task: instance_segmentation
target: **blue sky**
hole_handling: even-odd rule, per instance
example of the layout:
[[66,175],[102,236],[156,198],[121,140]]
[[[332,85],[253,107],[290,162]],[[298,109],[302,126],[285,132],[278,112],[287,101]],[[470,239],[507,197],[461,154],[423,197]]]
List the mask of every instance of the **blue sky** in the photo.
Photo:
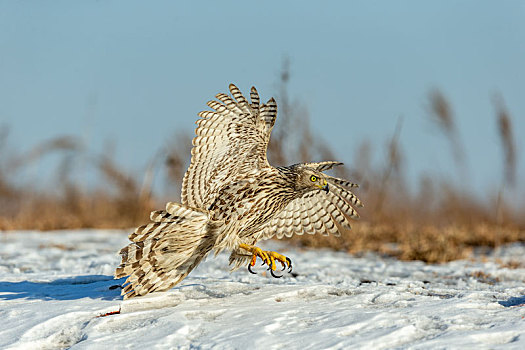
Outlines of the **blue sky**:
[[196,115],[217,92],[225,92],[229,83],[234,82],[244,91],[254,84],[264,99],[276,95],[279,72],[284,56],[291,60],[290,95],[308,108],[312,127],[338,151],[337,156],[351,167],[355,148],[365,139],[371,140],[380,161],[385,141],[392,134],[399,116],[404,118],[401,141],[406,157],[406,171],[413,180],[422,172],[457,177],[449,146],[428,120],[428,91],[438,87],[451,103],[467,155],[469,180],[467,186],[480,193],[500,182],[502,157],[495,121],[494,94],[501,94],[513,119],[518,152],[520,193],[524,193],[525,173],[525,1],[340,1],[326,2],[284,1],[247,2],[105,1],[0,1],[0,123],[10,126],[10,143],[22,152],[51,137],[64,134],[80,136],[90,152],[102,152],[109,142],[116,145],[116,155],[126,168],[140,173],[156,152],[180,132],[192,132]]

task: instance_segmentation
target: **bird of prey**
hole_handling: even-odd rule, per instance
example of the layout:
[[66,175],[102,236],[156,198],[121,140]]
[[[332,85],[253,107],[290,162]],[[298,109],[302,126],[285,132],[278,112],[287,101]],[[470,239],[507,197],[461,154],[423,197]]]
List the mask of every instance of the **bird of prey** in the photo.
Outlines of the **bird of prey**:
[[171,288],[181,281],[211,252],[231,251],[230,264],[234,270],[247,263],[249,272],[259,256],[275,278],[282,276],[274,274],[277,262],[290,271],[292,266],[289,258],[273,251],[264,251],[254,245],[260,240],[276,237],[318,233],[337,235],[350,228],[350,219],[359,218],[355,208],[363,205],[351,191],[357,185],[345,180],[327,175],[322,172],[343,163],[332,161],[305,163],[275,167],[269,164],[266,154],[271,132],[277,116],[277,105],[273,97],[265,104],[260,102],[257,90],[252,86],[249,102],[237,87],[232,84],[228,87],[232,96],[222,93],[216,95],[217,101],[209,101],[208,105],[213,111],[200,112],[193,144],[191,163],[183,178],[182,193],[182,203],[169,202],[166,209],[152,212],[150,223],[137,228],[129,237],[131,243],[119,251],[123,260],[114,273],[116,278],[128,276],[121,291],[125,299]]

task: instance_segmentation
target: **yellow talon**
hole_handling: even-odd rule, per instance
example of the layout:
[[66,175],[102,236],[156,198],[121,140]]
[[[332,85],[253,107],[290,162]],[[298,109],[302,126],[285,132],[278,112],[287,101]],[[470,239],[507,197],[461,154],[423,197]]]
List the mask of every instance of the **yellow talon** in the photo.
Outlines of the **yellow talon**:
[[285,267],[286,269],[286,265],[287,263],[290,259],[285,256],[278,253],[276,252],[270,251],[268,252],[271,257],[272,263],[272,270],[274,270],[276,269],[275,260],[279,261],[282,265],[284,270]]
[[254,254],[252,257],[250,264],[252,266],[254,266],[256,262],[257,255]]
[[269,255],[270,257],[270,264],[268,264],[270,269],[274,271],[275,271],[276,267],[275,262],[275,257],[274,259],[273,255]]
[[263,260],[263,264],[267,264],[272,273],[272,276],[277,277],[283,277],[281,276],[277,276],[272,272],[276,270],[276,265],[275,260],[279,261],[283,267],[283,271],[287,266],[290,272],[291,270],[291,260],[287,257],[283,255],[276,252],[270,251],[264,251],[260,248],[252,245],[244,244],[240,244],[239,248],[246,250],[252,254],[252,257],[248,268],[251,273],[256,273],[251,270],[251,267],[255,265],[258,256]]

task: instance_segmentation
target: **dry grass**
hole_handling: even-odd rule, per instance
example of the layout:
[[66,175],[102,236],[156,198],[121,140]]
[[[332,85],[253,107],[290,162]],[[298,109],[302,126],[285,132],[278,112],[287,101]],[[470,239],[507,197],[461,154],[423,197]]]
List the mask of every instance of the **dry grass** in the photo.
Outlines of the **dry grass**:
[[[452,183],[428,175],[421,177],[419,188],[409,188],[403,170],[405,158],[399,142],[402,137],[402,118],[398,123],[384,149],[384,163],[374,164],[371,143],[365,140],[356,151],[355,162],[351,166],[335,170],[337,176],[349,178],[361,185],[357,193],[367,207],[360,210],[362,219],[340,237],[313,235],[298,236],[291,239],[296,244],[312,247],[326,247],[356,253],[374,251],[408,260],[419,260],[435,263],[468,257],[473,248],[479,246],[493,247],[508,242],[525,241],[525,219],[517,214],[524,208],[513,208],[505,201],[505,191],[515,185],[517,152],[515,146],[511,117],[500,98],[496,100],[496,123],[502,146],[504,182],[497,188],[487,190],[495,194],[491,199],[481,199]],[[0,230],[31,229],[45,230],[83,228],[129,228],[145,223],[150,211],[162,206],[165,199],[153,196],[153,173],[162,173],[167,180],[171,192],[179,192],[183,174],[188,164],[191,141],[190,135],[178,135],[172,145],[154,155],[142,176],[131,175],[109,156],[86,156],[85,151],[70,137],[61,137],[45,142],[24,154],[18,154],[8,147],[8,129],[4,127],[0,129]],[[314,135],[309,126],[307,109],[298,102],[289,100],[287,85],[291,76],[289,65],[286,61],[281,75],[279,93],[279,119],[270,144],[268,157],[273,164],[291,164],[299,161],[337,159],[328,144]],[[459,179],[465,172],[463,165],[466,157],[451,105],[440,91],[434,90],[429,93],[429,116],[434,126],[441,131],[451,146],[451,155],[456,163]],[[39,190],[28,184],[15,182],[18,172],[48,153],[62,154],[63,160],[57,174],[57,189],[52,191]],[[86,166],[99,172],[104,180],[95,188],[87,189],[71,178],[72,160],[81,156],[89,160]],[[481,279],[487,276],[472,276]]]
[[[106,178],[106,183],[98,189],[84,190],[79,183],[70,180],[71,158],[81,156],[81,148],[68,137],[56,138],[38,145],[26,154],[20,154],[6,149],[8,132],[0,133],[0,165],[0,230],[19,230],[24,229],[47,230],[81,228],[128,228],[144,222],[149,216],[148,212],[155,207],[151,195],[151,185],[144,182],[141,186],[135,178],[119,168],[111,158],[104,156],[90,159],[90,166],[97,169]],[[20,169],[31,165],[31,163],[49,153],[61,153],[63,157],[57,176],[57,188],[42,190],[30,184],[20,184],[15,182]]]

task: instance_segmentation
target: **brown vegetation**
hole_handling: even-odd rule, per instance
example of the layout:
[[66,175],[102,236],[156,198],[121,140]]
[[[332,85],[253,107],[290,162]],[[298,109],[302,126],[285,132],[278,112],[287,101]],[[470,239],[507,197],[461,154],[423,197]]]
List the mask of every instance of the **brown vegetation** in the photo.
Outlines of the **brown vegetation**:
[[[525,241],[525,219],[518,216],[518,208],[512,208],[505,200],[505,189],[514,186],[516,181],[516,153],[511,117],[499,98],[496,102],[497,127],[502,143],[504,183],[494,190],[493,203],[487,203],[455,184],[427,176],[421,177],[419,189],[409,189],[402,170],[404,157],[398,141],[402,138],[402,118],[398,123],[385,149],[385,159],[383,165],[373,165],[371,144],[365,140],[358,149],[354,165],[334,170],[337,176],[346,177],[362,185],[357,191],[366,207],[360,210],[362,219],[340,237],[304,236],[292,237],[291,242],[310,247],[327,247],[357,253],[371,250],[405,259],[441,262],[467,257],[475,246],[493,246],[509,242]],[[4,127],[0,132],[0,230],[23,229],[47,230],[81,228],[129,228],[145,223],[151,211],[163,205],[164,198],[155,197],[152,192],[153,172],[164,172],[172,189],[179,190],[183,174],[188,164],[191,143],[189,135],[179,135],[173,145],[154,156],[143,176],[133,176],[119,167],[110,156],[87,157],[73,138],[61,137],[42,144],[25,154],[17,154],[8,149],[8,130]],[[307,110],[296,102],[291,102],[287,92],[287,84],[290,77],[289,69],[286,64],[280,79],[279,102],[279,121],[273,133],[268,155],[271,163],[279,165],[309,160],[337,159],[328,144],[313,135],[309,127]],[[462,179],[464,172],[462,165],[466,157],[457,128],[451,106],[437,89],[429,93],[429,116],[450,143],[453,157],[458,168],[458,174]],[[58,173],[58,190],[47,191],[14,181],[19,171],[37,159],[49,153],[61,153],[64,159]],[[70,178],[71,159],[82,154],[87,160],[87,166],[98,170],[107,181],[97,189],[87,189]]]
[[[39,144],[26,154],[19,154],[7,149],[7,130],[5,127],[0,134],[0,230],[22,230],[27,229],[46,230],[82,228],[129,228],[146,220],[149,216],[148,212],[155,208],[151,194],[151,184],[145,181],[142,185],[135,178],[119,168],[113,160],[106,155],[87,160],[90,166],[99,170],[107,181],[104,187],[87,191],[77,182],[70,179],[71,161],[73,157],[80,157],[82,153],[81,147],[69,137],[61,137]],[[16,183],[17,177],[21,169],[29,166],[33,162],[49,153],[62,153],[63,157],[57,176],[57,189],[43,190],[29,183]]]

